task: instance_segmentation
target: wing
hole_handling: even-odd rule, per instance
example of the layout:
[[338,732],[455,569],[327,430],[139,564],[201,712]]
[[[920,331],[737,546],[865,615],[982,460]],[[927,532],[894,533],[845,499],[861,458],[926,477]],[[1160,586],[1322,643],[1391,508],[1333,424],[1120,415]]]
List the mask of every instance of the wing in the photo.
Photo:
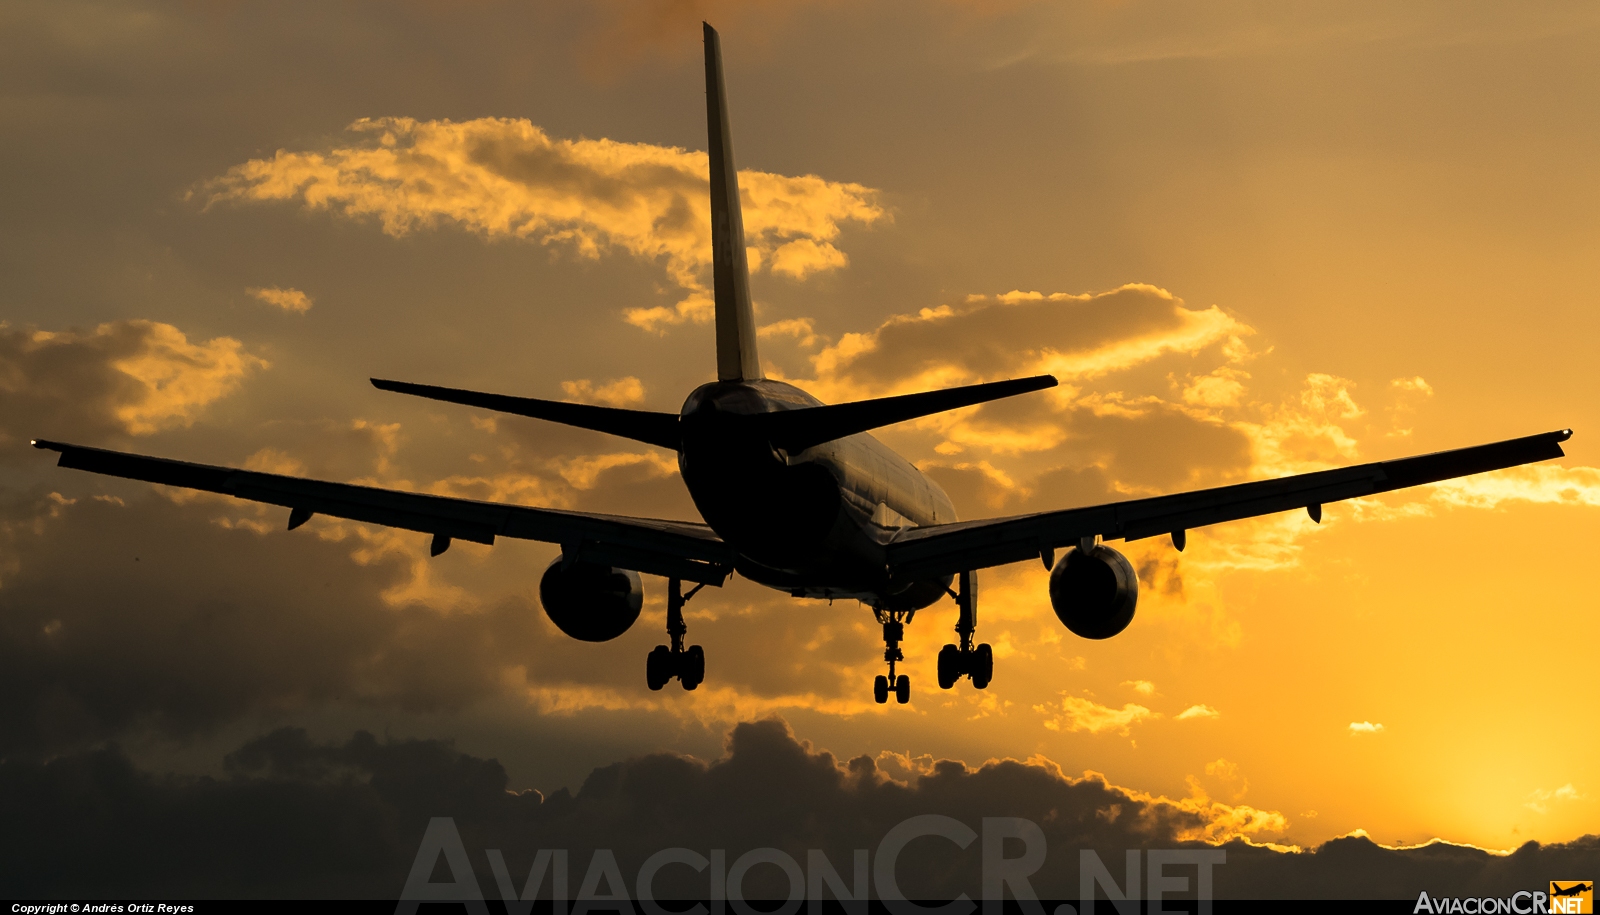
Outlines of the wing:
[[1131,540],[1167,533],[1180,535],[1190,528],[1302,508],[1319,520],[1323,504],[1564,456],[1560,443],[1572,436],[1569,429],[1491,444],[1273,479],[1096,506],[906,530],[887,547],[891,576],[903,580],[939,576],[1051,555],[1055,549],[1091,537]]
[[34,441],[35,447],[61,452],[58,466],[210,492],[291,508],[290,529],[319,514],[433,534],[435,556],[454,539],[493,545],[497,536],[561,544],[564,555],[638,571],[720,586],[732,569],[735,554],[708,526],[701,524],[556,510],[397,491],[150,457],[47,441]]

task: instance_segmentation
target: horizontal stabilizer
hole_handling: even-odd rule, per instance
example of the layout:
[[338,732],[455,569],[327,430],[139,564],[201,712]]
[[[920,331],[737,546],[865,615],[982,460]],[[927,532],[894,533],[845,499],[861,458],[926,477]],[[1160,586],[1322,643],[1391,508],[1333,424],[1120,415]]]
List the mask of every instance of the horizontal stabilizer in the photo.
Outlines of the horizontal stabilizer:
[[1052,375],[1037,376],[833,405],[827,405],[754,415],[751,420],[762,425],[771,444],[790,453],[796,453],[812,446],[899,422],[1056,386],[1058,382]]
[[677,414],[615,408],[477,392],[436,386],[377,379],[370,380],[378,389],[545,420],[611,434],[677,451],[680,446],[679,418]]

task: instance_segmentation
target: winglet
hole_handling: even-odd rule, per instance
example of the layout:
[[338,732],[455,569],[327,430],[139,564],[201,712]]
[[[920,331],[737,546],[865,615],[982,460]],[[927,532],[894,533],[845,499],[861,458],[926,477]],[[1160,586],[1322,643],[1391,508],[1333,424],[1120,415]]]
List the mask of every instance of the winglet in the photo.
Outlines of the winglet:
[[713,257],[713,279],[718,378],[723,381],[757,380],[763,378],[759,364],[736,168],[734,163],[718,33],[706,22],[704,30]]

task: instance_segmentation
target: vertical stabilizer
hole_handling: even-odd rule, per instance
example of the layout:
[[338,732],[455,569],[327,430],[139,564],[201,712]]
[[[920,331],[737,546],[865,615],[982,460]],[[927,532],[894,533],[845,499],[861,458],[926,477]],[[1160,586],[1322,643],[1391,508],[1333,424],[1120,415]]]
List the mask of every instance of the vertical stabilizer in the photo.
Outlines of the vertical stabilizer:
[[757,351],[738,183],[732,147],[718,33],[708,24],[704,24],[707,111],[708,120],[716,341],[719,381],[753,380],[762,378]]

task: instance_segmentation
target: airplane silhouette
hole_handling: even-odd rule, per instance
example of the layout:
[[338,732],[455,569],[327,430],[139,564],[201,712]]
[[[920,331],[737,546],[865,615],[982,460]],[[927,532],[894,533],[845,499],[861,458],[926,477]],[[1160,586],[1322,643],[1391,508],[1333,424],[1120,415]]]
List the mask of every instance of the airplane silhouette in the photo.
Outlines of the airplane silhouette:
[[505,536],[558,544],[562,552],[540,578],[540,601],[553,623],[569,636],[586,641],[612,640],[634,625],[643,604],[640,572],[667,578],[666,643],[647,656],[646,684],[655,691],[674,678],[691,691],[705,679],[705,657],[700,645],[685,646],[684,604],[706,585],[721,586],[732,572],[798,598],[855,598],[870,607],[881,626],[888,672],[874,679],[875,702],[909,702],[909,678],[895,673],[906,622],[947,595],[955,599],[957,641],[938,652],[938,684],[948,690],[963,676],[983,690],[994,675],[991,645],[977,643],[977,570],[1035,558],[1051,571],[1048,596],[1065,627],[1090,640],[1115,636],[1133,620],[1138,578],[1128,559],[1102,541],[1168,535],[1181,551],[1190,528],[1300,508],[1320,523],[1323,504],[1561,456],[1570,429],[1427,455],[1176,494],[962,523],[943,489],[867,432],[894,423],[1055,386],[1045,375],[828,406],[791,384],[765,378],[760,366],[718,33],[704,26],[712,229],[717,380],[694,389],[678,413],[620,409],[373,379],[379,389],[592,429],[675,451],[684,483],[705,523],[648,519],[457,499],[170,460],[41,440],[34,446],[60,452],[59,466],[211,492],[286,507],[290,531],[319,514],[431,534],[435,557],[459,539],[488,545]]
[[1552,881],[1551,885],[1554,888],[1550,895],[1556,897],[1567,897],[1580,895],[1593,889],[1593,884],[1577,883],[1570,887],[1561,890],[1559,882]]

